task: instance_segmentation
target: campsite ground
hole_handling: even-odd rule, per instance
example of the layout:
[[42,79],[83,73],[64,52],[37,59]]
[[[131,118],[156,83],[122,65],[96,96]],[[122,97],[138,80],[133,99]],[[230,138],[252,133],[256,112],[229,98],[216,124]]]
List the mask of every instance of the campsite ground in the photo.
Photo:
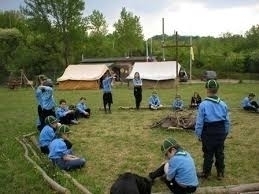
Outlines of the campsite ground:
[[[113,89],[114,103],[112,107],[112,114],[106,114],[98,108],[102,106],[101,98],[102,94],[100,90],[61,91],[56,89],[54,97],[58,100],[64,98],[70,103],[76,103],[81,96],[85,96],[92,111],[92,117],[87,120],[81,120],[80,124],[72,127],[71,139],[74,144],[75,152],[87,158],[87,166],[81,170],[70,173],[76,178],[94,194],[107,193],[112,183],[116,178],[117,174],[129,171],[145,176],[162,162],[163,158],[160,152],[161,141],[168,136],[172,136],[178,141],[193,155],[198,170],[202,163],[201,145],[197,140],[193,133],[182,131],[171,131],[160,129],[150,129],[149,125],[170,113],[171,110],[152,111],[146,110],[119,110],[118,106],[134,106],[132,91],[124,86],[118,86]],[[0,92],[1,102],[0,106],[1,114],[0,120],[1,124],[0,149],[0,172],[1,176],[0,183],[0,193],[54,193],[33,166],[23,156],[24,150],[14,138],[35,131],[36,107],[34,92],[31,88],[26,89],[10,90],[1,87]],[[224,181],[216,181],[213,169],[213,178],[208,181],[201,181],[199,186],[231,185],[236,184],[258,182],[259,173],[258,158],[259,152],[258,136],[259,138],[258,122],[259,114],[246,113],[239,108],[241,99],[252,91],[259,96],[259,89],[258,84],[243,84],[221,83],[219,95],[229,104],[232,123],[232,132],[226,142],[226,176]],[[188,84],[179,86],[178,90],[187,105],[193,92],[198,91],[204,98],[205,92],[203,84]],[[47,160],[38,163],[59,182],[72,190],[72,193],[77,193],[71,183],[57,169],[53,170]],[[157,89],[163,104],[170,105],[175,93],[175,89]],[[167,189],[158,179],[153,188],[153,192]],[[151,90],[144,90],[142,105],[146,105]]]

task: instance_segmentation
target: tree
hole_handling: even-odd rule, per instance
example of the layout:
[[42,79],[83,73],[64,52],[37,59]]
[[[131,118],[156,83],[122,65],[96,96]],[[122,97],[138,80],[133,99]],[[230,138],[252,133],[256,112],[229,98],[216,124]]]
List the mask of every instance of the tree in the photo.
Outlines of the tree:
[[108,39],[106,37],[107,32],[108,32],[107,28],[108,26],[106,20],[104,16],[100,11],[96,10],[95,9],[89,17],[88,15],[88,27],[89,35],[87,38],[86,46],[84,50],[84,56],[91,57],[105,57],[108,50],[106,50],[106,46],[105,45]]
[[121,12],[120,15],[120,19],[114,24],[115,30],[114,35],[115,33],[115,43],[116,47],[118,47],[121,52],[121,54],[129,55],[135,50],[139,50],[137,49],[143,50],[143,41],[144,37],[142,31],[142,27],[140,23],[140,18],[134,15],[130,12],[127,12],[126,8],[124,7]]
[[62,44],[62,52],[66,66],[71,61],[69,60],[72,55],[73,50],[73,46],[80,42],[82,35],[85,31],[85,27],[84,18],[82,17],[82,13],[84,9],[84,0],[24,0],[25,6],[26,7],[22,7],[23,13],[30,18],[32,18],[36,25],[41,32],[51,32],[52,36],[56,36],[56,41],[60,41]]
[[108,26],[106,20],[104,16],[101,12],[97,10],[93,10],[92,14],[89,16],[88,17],[89,26],[91,33],[96,34],[100,34],[105,36],[107,34],[108,30],[107,31]]
[[6,70],[8,66],[8,61],[14,58],[14,53],[15,53],[17,48],[21,42],[22,40],[22,36],[21,32],[17,29],[14,28],[10,29],[1,29],[0,27],[0,65],[1,69],[5,69]]

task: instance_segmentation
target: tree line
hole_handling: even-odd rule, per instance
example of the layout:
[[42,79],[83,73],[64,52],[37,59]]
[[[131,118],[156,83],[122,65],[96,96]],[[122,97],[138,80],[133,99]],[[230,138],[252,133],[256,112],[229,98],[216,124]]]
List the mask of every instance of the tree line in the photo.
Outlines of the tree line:
[[[108,25],[105,16],[99,10],[93,10],[91,14],[87,16],[83,16],[83,12],[87,7],[83,0],[24,0],[24,4],[19,10],[5,11],[0,12],[0,73],[1,81],[5,80],[10,73],[18,74],[22,69],[30,79],[39,74],[44,73],[55,79],[62,74],[67,65],[71,64],[80,63],[82,56],[88,58],[146,56],[146,41],[148,43],[149,55],[155,56],[159,60],[163,60],[162,41],[166,45],[175,44],[175,35],[157,35],[151,38],[144,40],[143,31],[140,21],[140,17],[129,11],[124,6],[120,13],[120,17],[113,25],[115,30],[109,34],[108,29]],[[220,38],[192,36],[192,43],[194,52],[193,71],[198,75],[201,70],[214,70],[220,73],[222,77],[232,75],[236,73],[259,73],[259,25],[254,25],[243,35],[239,35],[228,33],[223,34]],[[178,48],[178,59],[181,65],[188,70],[189,66],[190,54],[189,48]],[[176,60],[176,48],[165,48],[164,55],[166,60]],[[189,37],[179,35],[179,44],[189,44]]]

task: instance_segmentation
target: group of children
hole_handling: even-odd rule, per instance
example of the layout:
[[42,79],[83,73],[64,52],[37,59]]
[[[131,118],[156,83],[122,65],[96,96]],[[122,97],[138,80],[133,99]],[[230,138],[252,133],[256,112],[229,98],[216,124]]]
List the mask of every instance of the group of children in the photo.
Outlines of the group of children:
[[41,152],[47,155],[54,165],[58,166],[60,169],[65,170],[70,170],[80,168],[84,166],[86,161],[85,159],[74,155],[72,149],[72,144],[69,140],[70,129],[68,125],[60,124],[58,121],[58,119],[51,115],[46,117],[45,121],[45,125],[41,131],[39,135],[39,144]]
[[[161,101],[156,91],[153,91],[151,96],[150,96],[148,101],[149,105],[149,108],[152,110],[156,110],[164,106],[161,103]],[[177,94],[174,100],[173,100],[171,105],[173,110],[176,111],[180,111],[184,109],[184,102],[179,94]],[[197,92],[194,92],[194,94],[191,98],[191,102],[189,106],[189,108],[198,108],[198,107],[202,100],[200,96]]]
[[68,106],[65,99],[61,99],[59,102],[59,106],[56,107],[54,98],[53,85],[52,81],[45,76],[41,74],[38,78],[38,85],[35,93],[38,105],[38,122],[37,127],[40,133],[39,136],[39,144],[41,152],[48,155],[52,162],[59,167],[64,170],[69,170],[77,168],[81,168],[85,163],[85,159],[75,156],[72,151],[72,144],[68,139],[70,131],[69,125],[79,123],[78,119],[81,117],[84,118],[89,118],[91,114],[91,109],[87,106],[85,97],[81,97],[78,103],[74,106]]
[[45,121],[46,117],[51,115],[57,118],[61,124],[67,124],[65,125],[75,124],[79,124],[78,120],[80,117],[89,118],[91,113],[90,109],[87,105],[85,97],[81,97],[78,103],[74,106],[68,106],[66,101],[65,99],[61,99],[58,106],[56,108],[56,105],[54,97],[53,85],[52,81],[45,76],[44,75],[40,75],[39,77],[38,75],[38,85],[36,89],[36,97],[38,105],[38,118],[37,127],[40,132],[45,125]]
[[[190,154],[181,147],[173,138],[169,138],[163,141],[161,149],[167,161],[155,171],[149,173],[149,177],[151,181],[160,176],[164,177],[164,181],[171,191],[178,193],[185,193],[194,192],[198,186],[198,177],[207,178],[211,175],[211,170],[214,157],[218,180],[223,178],[225,166],[224,161],[224,143],[226,138],[230,131],[230,122],[227,105],[216,95],[220,84],[215,80],[210,80],[206,82],[205,87],[207,91],[207,96],[203,101],[196,91],[191,98],[190,108],[197,108],[197,116],[195,128],[195,134],[202,144],[202,148],[204,159],[202,172],[197,173],[195,167],[194,161]],[[72,144],[69,140],[70,129],[67,124],[69,120],[76,118],[80,116],[87,118],[90,116],[90,110],[86,105],[84,96],[81,98],[73,111],[69,110],[65,100],[60,100],[60,106],[53,112],[53,90],[49,83],[48,79],[44,79],[47,83],[43,82],[38,86],[36,94],[39,104],[38,109],[40,120],[42,122],[42,116],[51,113],[44,118],[44,127],[40,131],[39,142],[42,153],[47,154],[51,161],[60,168],[65,170],[69,170],[83,167],[86,163],[86,159],[75,156],[72,151]],[[113,78],[112,74],[107,73],[104,78],[103,83],[103,102],[105,113],[110,113],[112,101],[111,86],[111,82]],[[134,80],[134,95],[136,99],[136,108],[139,109],[142,98],[142,83],[137,73],[135,78],[140,80]],[[251,93],[241,102],[244,110],[258,111],[258,105],[254,100],[255,94]],[[149,98],[149,108],[153,110],[162,107],[161,102],[155,90]],[[177,94],[172,104],[172,110],[183,110],[184,103],[180,95]]]

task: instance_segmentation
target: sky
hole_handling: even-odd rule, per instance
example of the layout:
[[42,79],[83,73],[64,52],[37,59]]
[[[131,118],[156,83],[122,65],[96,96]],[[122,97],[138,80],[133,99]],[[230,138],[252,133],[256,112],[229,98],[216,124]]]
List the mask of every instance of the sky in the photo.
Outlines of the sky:
[[[149,38],[153,36],[162,34],[162,18],[164,18],[164,30],[165,34],[172,35],[176,30],[179,35],[194,36],[211,36],[218,37],[225,33],[238,34],[243,34],[253,26],[259,24],[259,0],[85,0],[85,8],[84,15],[89,15],[96,9],[103,13],[109,26],[108,28],[111,33],[114,30],[113,25],[120,17],[121,8],[126,6],[126,10],[131,12],[135,15],[140,17],[140,21],[143,28],[143,32],[145,39]],[[0,0],[0,9],[4,10],[19,9],[19,6],[24,0]]]

